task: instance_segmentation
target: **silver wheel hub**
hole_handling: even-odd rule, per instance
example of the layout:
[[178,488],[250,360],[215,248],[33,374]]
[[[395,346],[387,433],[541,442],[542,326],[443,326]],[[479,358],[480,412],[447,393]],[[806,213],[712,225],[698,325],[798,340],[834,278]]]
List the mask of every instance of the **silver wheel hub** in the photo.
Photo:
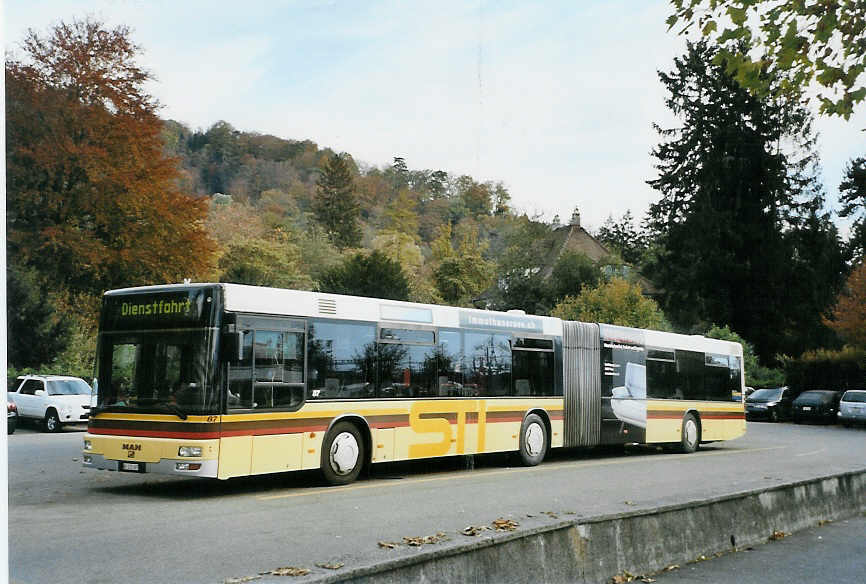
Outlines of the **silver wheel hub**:
[[359,446],[354,436],[348,432],[342,432],[332,442],[329,454],[330,464],[335,473],[339,475],[346,475],[352,472],[357,464],[359,456]]
[[697,426],[694,420],[690,419],[686,421],[684,431],[686,442],[691,445],[696,443],[697,439]]
[[524,439],[525,448],[528,454],[534,457],[541,453],[544,447],[544,431],[538,423],[532,423],[526,428]]

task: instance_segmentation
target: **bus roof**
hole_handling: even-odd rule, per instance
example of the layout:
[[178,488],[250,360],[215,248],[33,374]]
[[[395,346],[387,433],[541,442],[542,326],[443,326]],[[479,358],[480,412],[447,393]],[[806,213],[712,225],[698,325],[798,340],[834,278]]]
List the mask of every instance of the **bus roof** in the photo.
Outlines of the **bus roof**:
[[[272,315],[325,318],[392,323],[396,325],[421,325],[456,328],[503,330],[531,335],[562,336],[562,321],[555,317],[527,315],[519,311],[505,312],[417,303],[402,301],[228,283],[183,283],[129,288],[107,291],[106,295],[138,293],[209,287],[220,288],[223,292],[223,306],[227,311]],[[626,342],[654,347],[664,347],[736,355],[742,355],[742,347],[737,343],[698,336],[600,324],[601,337],[606,340]]]

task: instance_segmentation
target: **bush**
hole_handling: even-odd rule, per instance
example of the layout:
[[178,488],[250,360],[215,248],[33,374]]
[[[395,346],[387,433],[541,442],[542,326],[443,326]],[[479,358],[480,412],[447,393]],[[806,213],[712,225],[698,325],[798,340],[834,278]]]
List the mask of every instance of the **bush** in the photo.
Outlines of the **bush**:
[[797,359],[785,359],[784,364],[787,385],[797,393],[812,389],[823,389],[841,391],[851,389],[866,389],[866,349],[847,346],[839,351],[821,349],[807,352]]

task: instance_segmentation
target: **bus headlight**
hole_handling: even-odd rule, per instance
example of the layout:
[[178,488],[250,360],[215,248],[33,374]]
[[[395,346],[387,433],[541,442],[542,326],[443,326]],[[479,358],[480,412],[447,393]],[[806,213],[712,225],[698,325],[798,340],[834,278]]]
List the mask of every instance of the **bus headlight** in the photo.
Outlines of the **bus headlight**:
[[180,457],[200,457],[202,454],[202,447],[182,446],[179,448],[178,455]]
[[92,450],[92,444],[91,440],[85,439],[84,442],[84,450]]

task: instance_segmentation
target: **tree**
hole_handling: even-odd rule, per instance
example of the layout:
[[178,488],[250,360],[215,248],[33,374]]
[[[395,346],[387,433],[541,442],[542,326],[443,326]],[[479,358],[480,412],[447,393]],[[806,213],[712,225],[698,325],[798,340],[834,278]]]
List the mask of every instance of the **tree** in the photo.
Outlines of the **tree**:
[[334,244],[340,249],[359,246],[361,241],[361,230],[359,224],[360,210],[354,194],[353,178],[346,155],[333,154],[326,162],[317,181],[317,197],[314,204],[314,210],[317,220],[325,228]]
[[553,308],[550,315],[566,320],[577,320],[587,322],[597,322],[630,327],[660,330],[671,330],[663,312],[655,301],[644,297],[639,286],[618,278],[613,278],[594,288],[584,288],[577,296],[568,296]]
[[846,288],[839,296],[832,314],[832,320],[828,320],[828,325],[832,328],[850,344],[854,346],[866,348],[866,263],[862,263],[852,271],[848,279]]
[[417,202],[408,189],[401,189],[396,196],[387,207],[384,213],[386,221],[385,229],[391,231],[402,233],[408,235],[414,240],[418,239],[419,216],[416,210]]
[[852,227],[849,248],[853,256],[861,259],[866,257],[866,158],[860,157],[849,162],[845,172],[845,177],[839,187],[841,195],[840,202],[843,206],[839,213],[840,217],[857,217]]
[[820,348],[831,348],[838,345],[838,337],[826,324],[826,319],[831,313],[837,297],[843,291],[850,269],[848,265],[850,254],[845,248],[829,213],[820,213],[813,209],[800,223],[784,232],[784,241],[791,251],[787,266],[789,275],[784,295],[785,302],[792,309],[786,312],[785,327],[777,331],[782,343],[782,350],[789,355],[799,355],[805,350]]
[[433,273],[433,278],[437,289],[445,302],[454,305],[472,305],[472,300],[492,284],[496,265],[482,257],[487,245],[480,241],[476,229],[464,230],[457,251],[452,248],[450,238],[451,230],[449,225],[441,228],[440,235],[433,243],[433,256],[436,263]]
[[[728,72],[742,85],[760,95],[799,95],[817,82],[821,113],[849,118],[855,106],[866,97],[866,3],[849,0],[671,0],[675,11],[667,20],[669,30],[680,24],[680,34],[698,29],[700,34],[717,42],[723,47],[716,58],[716,64],[724,62]],[[773,83],[773,78],[785,77],[783,83]]]
[[648,236],[644,230],[636,228],[634,224],[634,219],[630,210],[627,210],[617,222],[610,214],[599,231],[598,239],[609,249],[619,254],[623,261],[638,267],[643,261],[649,246]]
[[352,255],[342,264],[325,274],[320,283],[320,291],[324,292],[369,297],[383,298],[395,300],[409,300],[409,285],[405,275],[399,263],[390,259],[380,252],[374,251],[368,255],[361,252]]
[[390,171],[392,179],[392,185],[395,192],[408,187],[409,185],[409,171],[406,163],[404,157],[394,157]]
[[[463,209],[464,215],[473,218],[479,215],[490,215],[493,210],[493,195],[489,184],[478,183],[468,175],[462,175],[457,180],[457,190],[459,194],[458,199]],[[507,200],[503,200],[503,204],[507,204]]]
[[162,124],[156,115],[157,103],[143,88],[150,76],[134,62],[139,50],[132,42],[127,27],[107,29],[99,22],[88,20],[56,25],[46,37],[29,30],[23,45],[27,60],[6,59],[8,252],[15,265],[34,268],[52,285],[97,295],[107,288],[207,277],[213,269],[215,246],[205,232],[206,200],[193,198],[179,191],[177,161],[163,155]]
[[230,243],[226,251],[219,261],[219,267],[221,271],[220,281],[252,285],[309,290],[314,286],[310,277],[302,272],[299,266],[300,261],[298,247],[288,242],[264,238],[242,238]]
[[512,231],[506,235],[506,246],[499,258],[498,266],[497,287],[492,299],[492,307],[500,310],[521,309],[531,314],[547,314],[553,304],[550,287],[543,274],[544,262],[551,252],[550,230],[547,224],[524,217],[518,218]]
[[768,361],[781,352],[798,355],[809,342],[808,337],[779,334],[793,330],[794,316],[801,310],[820,322],[821,313],[787,298],[780,303],[779,292],[789,290],[792,279],[803,278],[802,287],[833,288],[833,282],[809,280],[792,269],[796,239],[785,235],[793,229],[808,228],[808,217],[821,207],[820,187],[814,176],[813,136],[808,112],[800,105],[758,99],[740,87],[721,65],[713,65],[716,51],[705,43],[688,43],[688,54],[676,59],[672,73],[658,73],[669,94],[666,104],[682,121],[680,128],[657,129],[664,141],[653,150],[659,176],[648,183],[662,195],[649,209],[649,226],[656,243],[648,269],[664,293],[662,305],[675,324],[685,330],[701,330],[713,322],[726,322],[753,342],[759,355]]
[[423,262],[423,257],[420,249],[413,238],[405,233],[398,231],[385,230],[375,237],[372,243],[372,249],[380,252],[388,258],[397,262],[407,274],[416,272]]
[[7,268],[7,357],[10,365],[19,368],[36,367],[56,360],[65,347],[72,333],[70,321],[57,312],[57,303],[50,293],[50,288],[35,270],[11,266]]
[[601,273],[599,268],[587,255],[577,252],[565,251],[557,260],[553,267],[550,277],[550,285],[553,297],[557,302],[569,295],[573,296],[579,294],[584,287],[594,287],[598,284]]

